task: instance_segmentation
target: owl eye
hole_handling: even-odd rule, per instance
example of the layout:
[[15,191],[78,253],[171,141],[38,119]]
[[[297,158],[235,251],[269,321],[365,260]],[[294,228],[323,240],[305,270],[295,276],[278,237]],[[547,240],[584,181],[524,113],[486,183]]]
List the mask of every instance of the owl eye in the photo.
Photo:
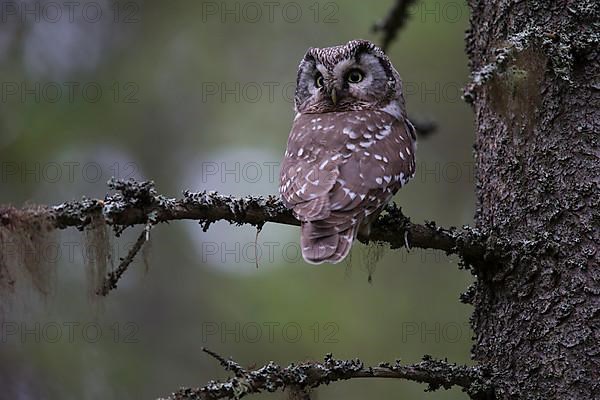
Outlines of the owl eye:
[[315,81],[317,88],[322,88],[324,85],[324,79],[322,75],[321,74],[317,74]]
[[363,72],[357,69],[353,69],[348,73],[347,77],[347,81],[351,83],[358,83],[362,81],[364,77]]

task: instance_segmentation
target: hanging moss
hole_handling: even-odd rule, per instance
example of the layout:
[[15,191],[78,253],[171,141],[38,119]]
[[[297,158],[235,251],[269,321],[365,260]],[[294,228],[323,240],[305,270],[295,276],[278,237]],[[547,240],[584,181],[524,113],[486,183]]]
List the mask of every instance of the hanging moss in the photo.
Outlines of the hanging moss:
[[31,206],[24,209],[16,209],[12,207],[0,207],[0,293],[2,305],[12,304],[12,299],[26,299],[32,296],[39,296],[43,301],[53,294],[56,272],[56,265],[53,251],[56,247],[51,244],[55,225],[46,217],[45,208]]

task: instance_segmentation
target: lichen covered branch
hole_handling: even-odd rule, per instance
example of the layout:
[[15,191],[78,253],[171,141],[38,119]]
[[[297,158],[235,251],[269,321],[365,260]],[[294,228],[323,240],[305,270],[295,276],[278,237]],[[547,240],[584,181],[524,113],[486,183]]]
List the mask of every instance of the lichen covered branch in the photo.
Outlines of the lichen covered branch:
[[420,363],[409,365],[402,365],[399,360],[392,364],[382,363],[376,366],[366,366],[359,360],[337,360],[330,354],[326,355],[323,362],[306,362],[283,367],[271,362],[257,370],[247,371],[232,360],[227,360],[211,351],[204,350],[218,360],[228,370],[232,370],[236,375],[223,382],[211,381],[205,386],[197,388],[182,388],[168,398],[173,400],[241,398],[247,395],[266,391],[273,392],[289,388],[306,390],[337,381],[358,378],[386,378],[403,379],[428,384],[428,392],[442,388],[448,389],[454,386],[460,387],[475,399],[490,391],[489,379],[479,367],[461,366],[425,356]]
[[[117,192],[106,196],[104,200],[84,199],[80,201],[64,203],[53,207],[37,207],[33,209],[24,209],[9,214],[14,216],[29,213],[28,218],[44,218],[56,228],[76,227],[82,229],[91,223],[95,217],[102,216],[108,225],[112,225],[119,234],[126,227],[138,224],[152,225],[162,222],[187,219],[199,221],[206,231],[214,221],[224,220],[236,225],[249,224],[260,227],[267,222],[295,225],[300,225],[292,214],[282,203],[277,196],[258,197],[254,196],[236,197],[221,195],[215,192],[202,192],[196,193],[185,191],[182,199],[168,198],[157,193],[152,182],[144,182],[113,180],[108,185]],[[407,243],[412,247],[441,250],[449,254],[458,254],[467,265],[476,265],[484,262],[491,255],[486,251],[487,241],[486,236],[474,229],[465,227],[461,230],[454,228],[440,228],[433,222],[428,222],[422,225],[413,223],[397,206],[391,205],[372,225],[370,240],[389,243],[392,248],[401,248]]]

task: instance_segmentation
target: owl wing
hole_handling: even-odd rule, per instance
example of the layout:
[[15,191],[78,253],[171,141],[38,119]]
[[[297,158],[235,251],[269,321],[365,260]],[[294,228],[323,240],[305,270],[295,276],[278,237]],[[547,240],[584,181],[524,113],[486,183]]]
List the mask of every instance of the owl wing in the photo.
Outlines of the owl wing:
[[339,166],[339,175],[329,197],[330,207],[330,217],[316,223],[313,235],[326,235],[361,223],[368,217],[377,215],[399,189],[415,174],[415,142],[414,129],[408,120],[399,120],[382,112],[370,112],[366,121],[355,123],[352,129],[362,133],[357,139],[351,138],[346,145],[350,153],[350,157],[343,157],[344,162]]
[[384,111],[360,111],[322,114],[316,118],[301,116],[295,122],[282,166],[280,191],[287,206],[293,209],[296,216],[302,223],[302,251],[307,261],[318,263],[325,261],[338,262],[346,256],[361,224],[367,217],[376,215],[415,171],[414,150],[414,129],[407,120],[399,120]]
[[329,194],[335,185],[340,172],[339,168],[341,156],[338,152],[342,142],[336,144],[336,138],[319,136],[333,129],[332,125],[323,126],[322,122],[331,118],[306,115],[301,115],[295,120],[291,131],[280,174],[280,194],[285,205],[293,210],[295,216],[301,221],[308,221],[328,218],[330,214]]

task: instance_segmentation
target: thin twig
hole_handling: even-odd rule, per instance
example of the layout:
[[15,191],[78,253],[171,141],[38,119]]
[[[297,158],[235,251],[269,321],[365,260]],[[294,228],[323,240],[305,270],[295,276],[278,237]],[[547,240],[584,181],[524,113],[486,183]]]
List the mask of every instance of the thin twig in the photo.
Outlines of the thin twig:
[[97,295],[106,296],[112,290],[116,288],[118,282],[144,244],[148,239],[148,230],[146,227],[140,234],[134,245],[132,247],[125,258],[123,258],[117,268],[109,273],[105,278],[102,288],[97,291]]
[[202,347],[202,351],[208,354],[220,362],[224,369],[228,371],[232,371],[236,377],[245,377],[248,373],[241,365],[231,359],[228,360],[223,357],[217,353],[207,348]]

